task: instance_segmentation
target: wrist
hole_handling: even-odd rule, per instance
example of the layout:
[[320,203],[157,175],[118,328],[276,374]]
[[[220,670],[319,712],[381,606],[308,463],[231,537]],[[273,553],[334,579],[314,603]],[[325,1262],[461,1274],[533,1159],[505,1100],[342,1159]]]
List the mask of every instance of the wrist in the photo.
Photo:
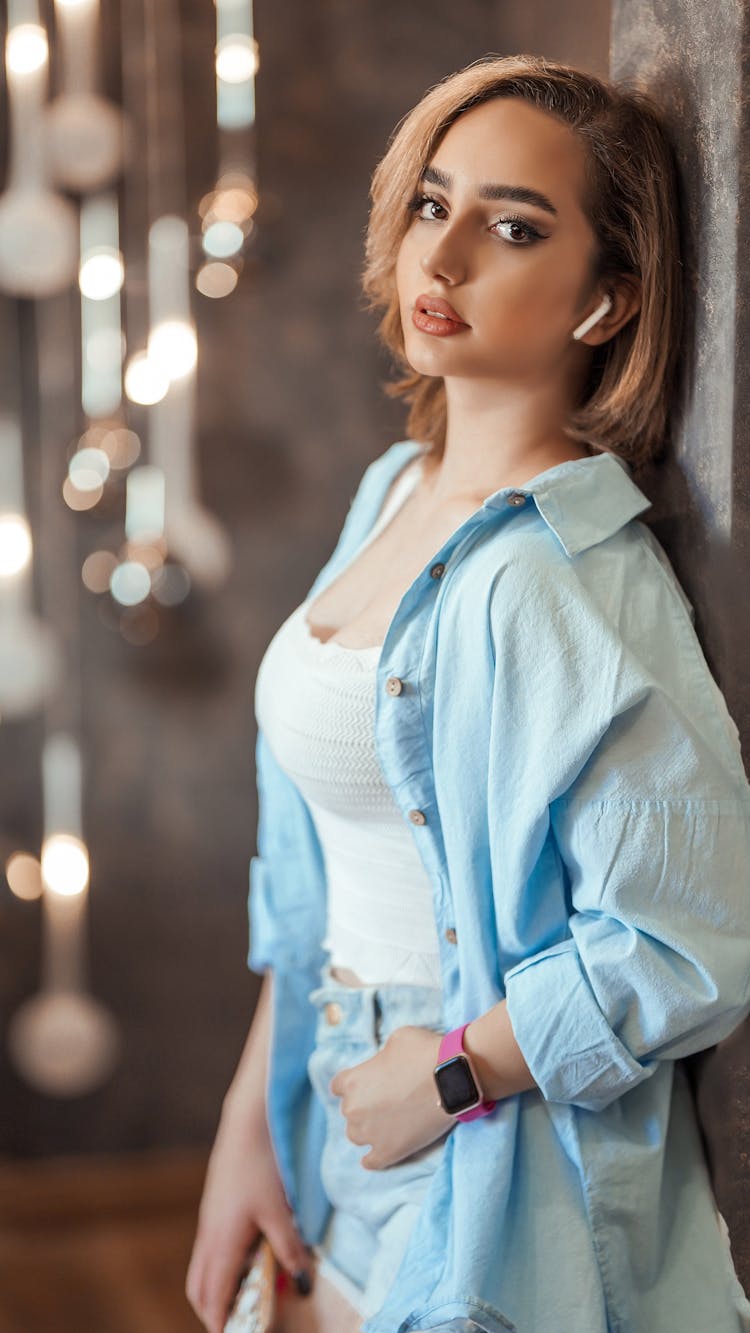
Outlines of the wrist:
[[496,1101],[489,1095],[478,1068],[464,1040],[468,1022],[444,1033],[441,1040],[437,1065],[433,1070],[434,1079],[438,1092],[439,1103],[446,1112],[457,1120],[472,1121],[491,1113],[495,1109]]
[[493,1063],[482,1040],[482,1029],[477,1030],[478,1019],[474,1019],[467,1026],[463,1035],[463,1046],[475,1068],[485,1096],[489,1099],[500,1100],[509,1094],[502,1074]]
[[537,1089],[537,1084],[516,1041],[509,1019],[506,1000],[504,998],[489,1010],[468,1024],[464,1033],[464,1046],[476,1067],[486,1096],[495,1100],[501,1100],[527,1090]]

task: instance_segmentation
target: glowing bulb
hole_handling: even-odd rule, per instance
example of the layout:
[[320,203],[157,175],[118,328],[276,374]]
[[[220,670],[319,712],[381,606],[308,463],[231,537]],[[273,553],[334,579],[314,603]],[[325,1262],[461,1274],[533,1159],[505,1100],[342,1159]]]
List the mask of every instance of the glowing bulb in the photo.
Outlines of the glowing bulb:
[[84,892],[89,882],[89,862],[87,849],[82,840],[72,834],[56,833],[46,839],[43,845],[41,857],[42,877],[47,889],[63,896],[73,896]]
[[6,62],[9,72],[18,75],[30,74],[43,67],[48,59],[48,44],[45,30],[38,24],[25,23],[15,26],[8,32],[6,42]]
[[210,224],[206,229],[203,235],[202,242],[204,250],[207,254],[215,258],[226,258],[239,252],[244,244],[244,233],[241,227],[234,223],[226,221],[218,221]]
[[97,301],[107,300],[121,289],[124,281],[124,266],[122,256],[118,251],[103,248],[89,254],[82,263],[79,270],[79,287],[83,295],[92,300]]
[[148,357],[170,380],[182,378],[191,372],[197,362],[197,341],[194,328],[188,323],[178,320],[168,320],[156,326],[148,338]]
[[132,357],[126,369],[124,381],[126,394],[131,401],[145,405],[150,405],[160,401],[165,397],[169,387],[169,379],[161,367],[156,365],[147,352],[139,352]]
[[10,577],[20,572],[30,561],[32,549],[31,535],[27,520],[20,514],[5,514],[0,517],[0,577]]
[[217,47],[215,65],[217,77],[226,83],[236,84],[248,81],[258,72],[259,60],[257,44],[252,38],[239,34],[232,34],[222,40]]

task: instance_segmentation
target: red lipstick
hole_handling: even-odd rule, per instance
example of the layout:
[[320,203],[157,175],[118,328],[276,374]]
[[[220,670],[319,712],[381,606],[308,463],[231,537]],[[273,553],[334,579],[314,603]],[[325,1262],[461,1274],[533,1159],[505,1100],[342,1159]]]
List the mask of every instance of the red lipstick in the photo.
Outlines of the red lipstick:
[[421,331],[438,336],[449,336],[469,328],[450,304],[440,297],[421,294],[416,299],[412,312],[412,321],[415,327]]

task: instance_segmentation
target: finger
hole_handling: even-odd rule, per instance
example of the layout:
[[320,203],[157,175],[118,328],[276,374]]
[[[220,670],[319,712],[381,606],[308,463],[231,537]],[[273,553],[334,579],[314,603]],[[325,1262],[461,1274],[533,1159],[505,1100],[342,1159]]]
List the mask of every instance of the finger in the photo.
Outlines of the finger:
[[300,1235],[290,1210],[287,1216],[278,1215],[263,1220],[263,1230],[279,1263],[295,1281],[299,1283],[299,1274],[306,1273],[311,1284],[313,1276],[313,1263],[309,1252]]
[[255,1234],[243,1252],[230,1257],[227,1250],[224,1261],[205,1268],[193,1282],[191,1292],[187,1293],[191,1304],[204,1323],[208,1333],[222,1333],[246,1267],[245,1259],[258,1232],[255,1227]]

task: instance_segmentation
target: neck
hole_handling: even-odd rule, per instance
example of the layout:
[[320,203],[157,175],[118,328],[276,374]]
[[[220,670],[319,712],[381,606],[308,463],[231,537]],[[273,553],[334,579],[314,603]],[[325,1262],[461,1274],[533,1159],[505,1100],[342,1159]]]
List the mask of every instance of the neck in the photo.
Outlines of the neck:
[[569,439],[561,428],[570,411],[570,404],[553,389],[527,386],[498,395],[496,384],[477,387],[475,382],[446,380],[447,421],[445,445],[441,459],[427,461],[425,475],[431,497],[436,502],[461,498],[481,499],[506,485],[521,486],[539,473],[562,462],[591,456],[592,450]]

